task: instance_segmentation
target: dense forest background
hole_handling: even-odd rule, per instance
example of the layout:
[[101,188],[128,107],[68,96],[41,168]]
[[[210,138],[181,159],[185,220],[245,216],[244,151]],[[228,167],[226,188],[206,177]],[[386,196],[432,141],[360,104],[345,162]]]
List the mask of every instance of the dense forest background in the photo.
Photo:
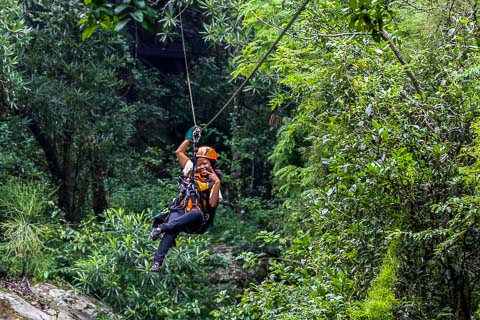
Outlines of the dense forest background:
[[[251,72],[304,2],[285,0],[135,0],[113,1],[89,0],[1,0],[0,9],[0,272],[12,277],[66,284],[104,300],[127,319],[480,319],[480,262],[479,133],[480,71],[479,2],[475,0],[309,0],[292,26],[230,106],[203,132],[201,143],[215,146],[219,153],[224,198],[213,228],[203,236],[183,235],[169,254],[162,274],[148,273],[157,244],[148,237],[151,219],[176,193],[179,169],[173,152],[193,123],[186,76],[189,71],[197,123],[207,124]],[[218,272],[240,264],[245,275],[224,279]],[[187,67],[183,58],[180,24],[185,33]]]

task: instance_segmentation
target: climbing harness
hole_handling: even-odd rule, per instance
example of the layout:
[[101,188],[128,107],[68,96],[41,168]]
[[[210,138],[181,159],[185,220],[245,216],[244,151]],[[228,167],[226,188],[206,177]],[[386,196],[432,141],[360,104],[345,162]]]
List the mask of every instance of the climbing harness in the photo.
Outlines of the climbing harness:
[[[201,196],[196,184],[195,179],[195,174],[197,165],[196,156],[192,157],[193,166],[188,175],[179,177],[179,193],[175,199],[168,206],[168,210],[184,210],[189,203],[191,203],[193,207],[199,207],[203,211],[205,210]],[[200,138],[201,132],[200,128],[196,127],[193,133],[193,149],[196,150],[196,144]]]

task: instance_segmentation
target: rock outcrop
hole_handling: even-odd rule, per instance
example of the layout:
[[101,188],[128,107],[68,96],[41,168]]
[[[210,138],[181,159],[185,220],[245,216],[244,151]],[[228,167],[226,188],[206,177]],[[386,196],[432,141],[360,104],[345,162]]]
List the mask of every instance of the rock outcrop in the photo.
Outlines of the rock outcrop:
[[54,319],[52,316],[41,310],[35,307],[29,303],[21,297],[13,293],[5,292],[0,292],[0,320],[49,320]]
[[13,292],[0,291],[0,320],[92,320],[97,318],[101,315],[106,315],[113,317],[114,315],[110,307],[109,307],[97,299],[83,295],[76,294],[73,290],[59,288],[51,284],[46,283],[33,286],[31,289],[33,295],[28,295],[35,297],[35,301],[31,301],[31,299],[27,299]]
[[215,268],[210,275],[210,282],[214,284],[222,284],[229,283],[240,292],[252,282],[259,283],[266,277],[266,265],[261,265],[254,268],[244,269],[242,261],[236,258],[233,247],[224,245],[213,245],[209,248],[216,261],[221,261],[223,265]]

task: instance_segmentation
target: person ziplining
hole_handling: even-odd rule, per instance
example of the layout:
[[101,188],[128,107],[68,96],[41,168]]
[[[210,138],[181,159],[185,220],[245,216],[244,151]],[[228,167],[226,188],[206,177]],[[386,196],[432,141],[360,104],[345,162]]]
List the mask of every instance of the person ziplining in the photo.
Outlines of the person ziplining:
[[[183,173],[179,181],[179,194],[170,204],[166,206],[166,210],[155,216],[152,223],[152,229],[150,235],[153,241],[161,238],[159,246],[154,256],[153,264],[149,271],[154,272],[160,272],[164,260],[169,250],[174,244],[176,239],[180,232],[203,234],[213,223],[217,206],[222,197],[220,189],[222,174],[217,167],[218,156],[214,148],[205,145],[197,149],[196,145],[200,138],[202,130],[206,129],[228,106],[241,91],[274,49],[280,40],[306,6],[309,0],[305,0],[267,52],[257,64],[251,73],[241,84],[224,105],[203,128],[197,126],[190,82],[183,30],[183,23],[180,13],[180,27],[190,101],[194,125],[187,133],[184,140],[176,150],[177,159],[182,169]],[[191,160],[186,154],[186,150],[193,143],[193,156]]]
[[170,248],[174,245],[176,237],[182,232],[197,234],[203,234],[213,223],[217,206],[222,197],[220,189],[222,173],[217,167],[217,153],[212,147],[204,146],[198,148],[192,161],[185,153],[191,143],[197,140],[194,136],[194,131],[199,128],[194,126],[187,133],[184,140],[176,150],[177,159],[183,171],[183,175],[180,179],[180,193],[168,207],[168,218],[162,221],[160,216],[154,221],[151,233],[151,239],[156,240],[162,236],[158,249],[154,256],[154,261],[150,271],[155,272],[159,272],[166,255]]

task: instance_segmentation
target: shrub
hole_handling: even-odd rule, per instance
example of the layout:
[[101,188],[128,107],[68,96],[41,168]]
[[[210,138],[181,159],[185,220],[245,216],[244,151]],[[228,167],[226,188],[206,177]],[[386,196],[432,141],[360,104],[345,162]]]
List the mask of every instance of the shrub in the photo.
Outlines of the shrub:
[[86,293],[98,296],[124,315],[126,319],[180,319],[199,318],[206,313],[206,304],[210,289],[206,283],[206,270],[201,266],[209,254],[203,249],[207,246],[204,239],[196,236],[177,238],[177,247],[171,249],[165,261],[163,274],[155,274],[148,271],[150,267],[157,243],[152,242],[149,237],[150,222],[151,214],[147,212],[129,213],[122,209],[111,209],[106,212],[102,223],[97,223],[93,219],[84,223],[81,227],[81,231],[72,231],[65,233],[71,237],[68,250],[71,257],[78,257],[72,268],[74,283]]
[[221,204],[218,208],[213,228],[210,229],[208,234],[212,242],[228,243],[237,246],[248,247],[257,246],[252,241],[263,228],[272,229],[277,229],[284,226],[280,225],[281,220],[278,213],[281,210],[273,210],[272,204],[259,198],[243,198],[238,207],[243,209],[240,215],[232,206]]
[[2,232],[1,245],[0,250],[2,254],[4,262],[12,268],[12,271],[21,271],[22,275],[28,273],[39,274],[43,260],[43,251],[47,233],[49,229],[49,222],[47,216],[47,209],[53,197],[53,192],[48,186],[42,183],[28,183],[13,179],[0,186],[0,210],[4,218],[0,225]]

